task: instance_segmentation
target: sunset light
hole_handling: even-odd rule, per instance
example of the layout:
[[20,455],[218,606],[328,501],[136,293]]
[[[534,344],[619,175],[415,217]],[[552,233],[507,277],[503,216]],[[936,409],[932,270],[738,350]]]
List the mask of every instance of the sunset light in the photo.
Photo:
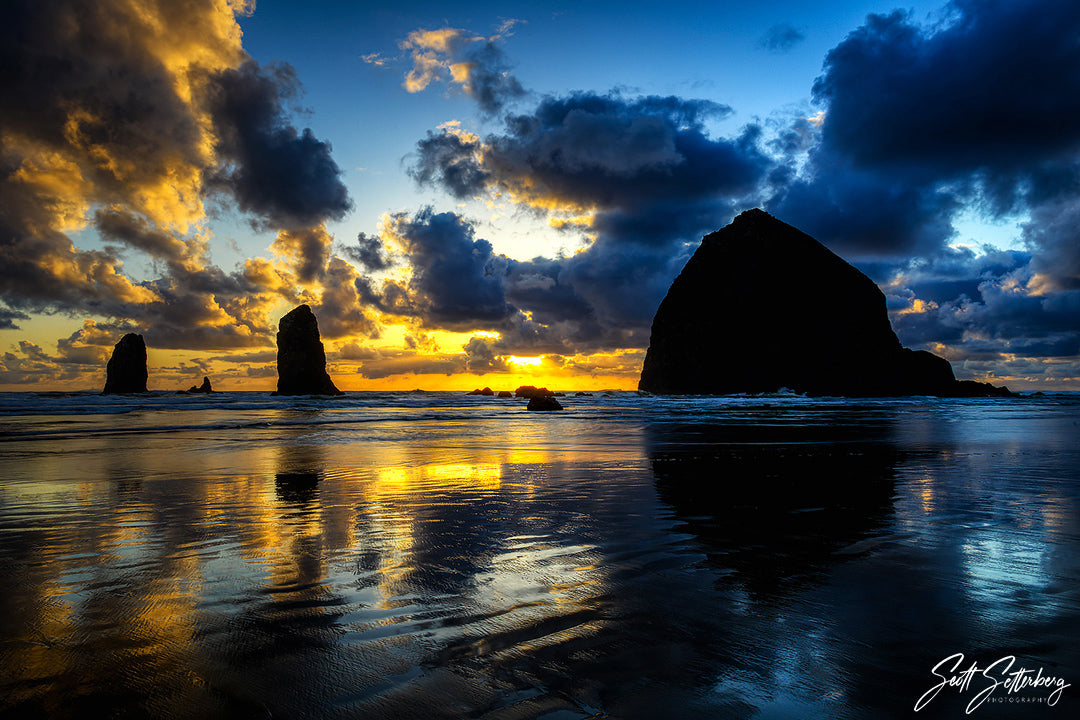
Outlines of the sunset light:
[[0,5],[0,704],[0,719],[333,718],[339,720],[655,720],[1077,717],[1080,653],[1080,0],[796,0],[623,2],[480,0],[4,0]]

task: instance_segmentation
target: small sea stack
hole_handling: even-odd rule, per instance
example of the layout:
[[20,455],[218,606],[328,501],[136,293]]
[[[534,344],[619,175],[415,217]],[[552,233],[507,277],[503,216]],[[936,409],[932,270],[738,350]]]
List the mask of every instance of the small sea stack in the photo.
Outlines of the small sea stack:
[[198,386],[193,386],[186,392],[191,393],[212,393],[213,391],[209,378],[204,376],[202,384]]
[[277,335],[277,356],[278,380],[277,390],[273,395],[319,395],[338,396],[344,394],[335,386],[326,370],[326,359],[324,347],[321,341],[316,316],[306,304],[294,309],[281,318]]
[[704,394],[769,393],[785,389],[814,396],[872,397],[925,395],[946,396],[1008,396],[1009,390],[971,381],[958,382],[948,361],[929,352],[903,348],[890,325],[884,294],[871,279],[825,247],[819,241],[757,208],[740,214],[730,225],[705,237],[672,285],[653,318],[650,341],[638,389],[658,394]]
[[556,394],[545,387],[540,388],[530,385],[525,385],[517,388],[514,393],[514,397],[531,399],[537,397],[553,396]]
[[143,393],[148,392],[147,386],[148,374],[146,345],[141,335],[130,333],[123,336],[115,346],[106,368],[107,378],[102,394]]

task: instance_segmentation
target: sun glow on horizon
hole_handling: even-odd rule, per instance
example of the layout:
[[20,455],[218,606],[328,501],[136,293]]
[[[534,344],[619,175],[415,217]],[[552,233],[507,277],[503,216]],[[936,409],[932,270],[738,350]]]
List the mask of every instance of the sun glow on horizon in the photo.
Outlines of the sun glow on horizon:
[[539,366],[543,364],[544,360],[542,356],[529,357],[515,356],[508,356],[506,359],[508,363],[515,365],[534,366]]

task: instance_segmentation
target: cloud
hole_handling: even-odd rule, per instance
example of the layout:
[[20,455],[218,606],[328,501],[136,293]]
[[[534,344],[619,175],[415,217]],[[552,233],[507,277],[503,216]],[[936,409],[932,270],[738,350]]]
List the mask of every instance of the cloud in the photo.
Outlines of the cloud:
[[[491,115],[497,114],[509,103],[526,95],[521,83],[512,75],[507,58],[497,43],[503,37],[498,34],[490,37],[477,36],[460,29],[444,28],[435,30],[418,30],[411,33],[401,44],[401,48],[409,53],[413,67],[406,75],[404,86],[407,91],[413,93],[422,91],[435,81],[458,87],[469,97],[476,101],[482,112]],[[503,23],[503,29],[508,30],[513,26]]]
[[1080,147],[1080,126],[1074,121],[1080,111],[1080,48],[1073,39],[1080,30],[1080,4],[1047,0],[1018,3],[1001,0],[957,0],[950,5],[952,18],[946,26],[919,27],[904,12],[872,16],[826,56],[824,73],[814,84],[815,99],[829,107],[822,140],[827,148],[848,157],[856,167],[884,168],[918,177],[949,178],[981,172],[987,185],[1003,184],[1013,193],[1023,193],[1022,184],[1042,165],[1056,166],[1063,157],[1073,158]]
[[437,184],[462,199],[488,191],[504,192],[518,202],[541,209],[554,207],[604,209],[669,198],[694,199],[706,196],[741,194],[753,189],[770,161],[760,153],[751,134],[732,140],[711,140],[704,131],[704,120],[729,116],[732,109],[708,101],[650,96],[630,100],[615,94],[578,93],[566,96],[545,98],[530,114],[507,117],[504,132],[482,140],[455,127],[445,127],[420,142],[412,174],[422,184]]
[[104,367],[111,353],[111,348],[82,344],[74,334],[71,338],[58,340],[56,354],[50,354],[33,342],[21,339],[18,343],[18,353],[7,352],[0,356],[0,384],[22,385],[40,383],[42,376],[61,381],[91,378],[95,385],[99,378],[104,381]]
[[1023,238],[1037,253],[1032,262],[1032,268],[1050,289],[1069,290],[1080,290],[1080,196],[1075,196],[1067,200],[1049,203],[1035,209],[1031,214],[1031,220],[1023,227]]
[[788,52],[805,39],[804,33],[786,22],[772,25],[759,41],[760,46],[774,53],[783,53]]
[[[1080,190],[1080,128],[1074,120],[1080,107],[1080,47],[1073,39],[1080,31],[1080,5],[1044,0],[1018,4],[994,0],[957,0],[949,5],[945,21],[931,26],[917,25],[908,14],[873,15],[829,53],[813,91],[816,102],[824,108],[813,123],[797,117],[773,148],[782,158],[768,210],[817,237],[885,282],[900,340],[960,359],[959,372],[989,372],[995,364],[1019,372],[1014,358],[1025,357],[1024,372],[1040,374],[1039,363],[1072,356],[1080,334],[1074,292],[1080,288],[1077,197]],[[973,210],[991,218],[1014,214],[1024,218],[1021,236],[1029,251],[955,250],[950,247],[961,210]]]
[[15,323],[16,320],[29,320],[30,316],[24,313],[0,307],[0,329],[21,329]]
[[279,231],[271,247],[275,253],[289,259],[296,273],[298,281],[310,283],[324,276],[330,255],[333,238],[323,226]]
[[513,314],[516,309],[507,303],[501,277],[502,257],[495,254],[489,241],[476,238],[472,225],[453,213],[436,213],[428,207],[411,216],[396,214],[385,231],[391,241],[407,256],[412,275],[407,286],[408,308],[433,327],[468,330],[478,326],[490,326]]
[[357,371],[360,376],[369,379],[379,379],[396,375],[411,374],[430,374],[451,375],[466,372],[466,361],[464,355],[424,355],[407,352],[382,354],[377,358],[363,361]]
[[1080,48],[1070,39],[1080,31],[1080,5],[1046,0],[1018,4],[997,0],[957,0],[949,5],[948,21],[931,26],[917,25],[905,12],[871,16],[826,56],[823,73],[814,84],[814,98],[825,109],[808,128],[804,118],[793,122],[786,146],[774,148],[789,157],[768,208],[777,215],[826,241],[848,256],[902,257],[913,254],[929,256],[942,251],[953,236],[954,221],[960,208],[975,207],[992,215],[1026,212],[1053,203],[1060,207],[1080,189],[1080,130],[1073,120],[1080,109]]
[[[264,346],[273,339],[266,315],[279,300],[296,300],[296,283],[321,279],[329,262],[329,243],[322,222],[340,218],[352,206],[327,143],[293,126],[287,106],[299,94],[299,83],[288,65],[261,67],[243,51],[236,15],[250,13],[254,4],[219,0],[146,0],[137,4],[121,0],[39,2],[12,0],[0,25],[0,298],[6,305],[0,324],[9,325],[33,312],[91,315],[144,332],[151,346],[183,349]],[[204,203],[209,199],[231,203],[252,214],[257,225],[282,231],[275,245],[289,257],[295,270],[254,257],[230,273],[211,264]],[[152,258],[151,279],[130,278],[121,259],[131,250]],[[72,238],[89,226],[105,244],[101,249],[78,248]]]
[[483,147],[478,136],[461,130],[456,124],[441,126],[438,132],[429,132],[426,138],[418,142],[418,161],[409,171],[413,178],[422,185],[439,185],[455,197],[464,199],[483,193],[494,179],[494,175],[483,167]]
[[933,350],[954,362],[958,376],[981,376],[990,373],[1035,381],[1058,379],[1061,372],[1075,376],[1080,367],[1077,355],[1080,345],[1080,290],[1046,292],[1037,282],[1032,253],[985,248],[979,253],[966,249],[948,251],[937,258],[913,260],[883,287],[890,304],[892,324],[904,345]]
[[153,227],[145,218],[139,217],[125,211],[119,207],[115,206],[107,209],[100,209],[95,212],[93,222],[103,240],[120,242],[132,248],[140,250],[153,257],[175,262],[182,262],[188,254],[188,245],[173,234]]
[[485,374],[491,372],[505,372],[508,368],[505,358],[496,355],[490,343],[482,337],[473,336],[463,348],[466,354],[466,367],[469,372],[480,374]]
[[364,303],[356,284],[360,276],[352,265],[337,257],[332,257],[325,271],[321,296],[314,309],[317,316],[321,335],[329,339],[360,335],[371,337],[379,337],[380,331],[378,323],[363,310]]
[[887,173],[855,168],[844,158],[832,155],[822,148],[816,148],[805,171],[777,190],[766,204],[769,212],[824,242],[834,251],[848,259],[886,258],[901,261],[915,255],[927,256],[940,252],[955,234],[953,220],[963,203],[953,193],[929,183],[911,183]]
[[439,187],[460,198],[506,196],[521,207],[557,219],[585,215],[569,226],[586,231],[586,249],[566,258],[537,258],[527,263],[484,253],[484,288],[499,289],[516,312],[502,312],[503,343],[518,342],[569,351],[577,347],[643,346],[656,307],[700,236],[730,221],[736,205],[755,203],[772,160],[761,148],[760,129],[752,125],[732,139],[708,137],[705,121],[729,116],[732,109],[708,101],[653,96],[626,98],[618,94],[575,93],[543,99],[530,113],[505,117],[502,131],[482,139],[456,125],[445,126],[421,140],[411,173],[420,184]]
[[342,251],[348,258],[368,271],[379,271],[388,269],[392,263],[392,259],[387,255],[381,240],[378,236],[369,236],[363,232],[359,232],[357,239],[357,247],[345,246]]
[[283,103],[296,95],[298,84],[292,66],[281,64],[263,67],[250,60],[238,67],[222,70],[209,78],[205,91],[218,138],[215,150],[227,164],[213,175],[214,184],[228,189],[243,209],[254,213],[271,227],[293,229],[310,227],[331,219],[340,220],[353,206],[341,178],[341,171],[332,158],[330,143],[316,139],[309,128],[299,132],[289,122]]

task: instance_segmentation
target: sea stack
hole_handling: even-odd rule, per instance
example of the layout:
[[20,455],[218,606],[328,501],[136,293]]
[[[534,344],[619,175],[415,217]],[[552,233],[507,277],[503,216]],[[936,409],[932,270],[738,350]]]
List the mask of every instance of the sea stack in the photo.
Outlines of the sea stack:
[[757,208],[740,214],[730,225],[707,236],[672,285],[654,317],[650,341],[638,388],[658,394],[707,394],[766,393],[785,389],[810,395],[861,397],[927,395],[951,396],[1009,395],[1009,390],[971,381],[956,382],[949,361],[925,351],[903,349],[889,322],[884,295],[872,280],[813,238]]
[[102,394],[135,393],[144,393],[148,391],[147,386],[148,374],[146,345],[141,335],[130,333],[123,336],[115,346],[111,357],[107,364],[107,378]]
[[278,381],[276,395],[344,395],[336,387],[327,373],[325,352],[320,337],[316,317],[307,305],[301,305],[281,318],[277,335],[277,353]]
[[193,386],[186,392],[191,393],[212,393],[213,389],[210,381],[208,377],[204,376],[201,386]]

